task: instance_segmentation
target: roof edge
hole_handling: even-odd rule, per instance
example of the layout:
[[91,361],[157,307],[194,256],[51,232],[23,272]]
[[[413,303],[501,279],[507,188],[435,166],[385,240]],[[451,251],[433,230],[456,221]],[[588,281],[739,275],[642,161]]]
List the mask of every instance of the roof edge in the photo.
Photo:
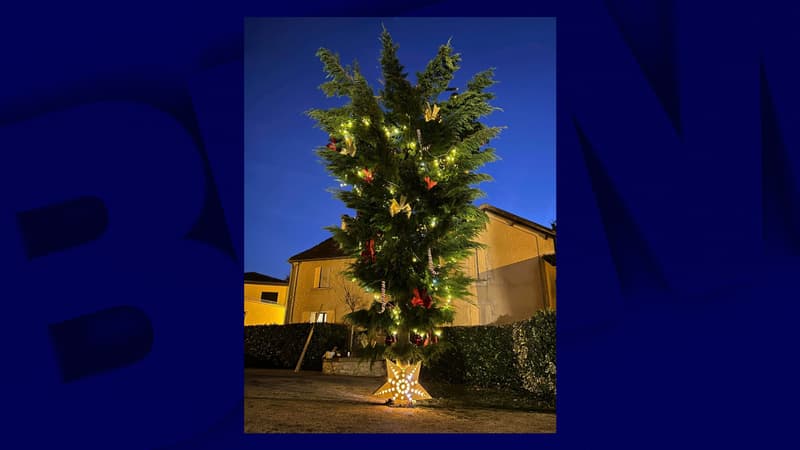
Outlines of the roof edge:
[[275,282],[263,281],[244,280],[244,284],[263,285],[287,286],[289,285],[288,281]]
[[524,218],[489,204],[482,204],[478,208],[486,212],[490,212],[518,224],[523,225],[534,231],[537,231],[552,237],[556,237],[556,233],[553,229]]

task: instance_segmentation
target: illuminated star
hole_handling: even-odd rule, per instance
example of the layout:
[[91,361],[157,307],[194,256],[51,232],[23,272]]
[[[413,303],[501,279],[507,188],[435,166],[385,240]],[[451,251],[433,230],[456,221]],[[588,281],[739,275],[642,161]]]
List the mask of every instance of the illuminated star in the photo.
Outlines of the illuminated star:
[[418,378],[421,366],[421,362],[408,365],[396,364],[387,359],[386,361],[387,373],[387,382],[375,391],[373,395],[380,398],[391,399],[395,405],[402,406],[409,406],[414,404],[418,400],[428,399],[432,398],[429,394],[418,382]]

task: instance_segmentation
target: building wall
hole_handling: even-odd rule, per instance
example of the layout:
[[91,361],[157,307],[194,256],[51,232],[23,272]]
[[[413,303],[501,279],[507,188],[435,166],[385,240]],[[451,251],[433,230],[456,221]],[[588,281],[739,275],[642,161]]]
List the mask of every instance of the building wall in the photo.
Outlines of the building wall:
[[455,325],[480,325],[508,323],[529,318],[538,310],[555,308],[555,269],[543,260],[541,256],[555,252],[553,239],[523,226],[511,223],[504,218],[487,211],[490,221],[486,230],[479,235],[477,241],[487,245],[487,249],[478,249],[464,264],[465,272],[470,276],[479,280],[471,287],[473,305],[462,301],[455,302],[458,311]]
[[[350,260],[346,258],[305,261],[294,263],[292,273],[294,277],[291,287],[295,301],[289,313],[288,322],[294,323],[311,321],[311,313],[322,312],[327,314],[326,322],[342,322],[344,315],[350,312],[344,300],[346,288],[361,300],[359,309],[368,306],[373,299],[373,294],[367,294],[356,284],[341,274],[347,267]],[[321,287],[314,281],[319,279],[321,274],[323,283]]]
[[[284,285],[262,284],[245,282],[244,289],[244,325],[284,324],[287,299],[288,286]],[[278,299],[277,304],[263,302],[261,299],[261,292],[273,292],[278,294]]]
[[[452,299],[456,312],[454,325],[479,325],[508,323],[529,318],[539,309],[555,309],[555,269],[542,259],[541,255],[554,253],[554,240],[520,225],[510,225],[506,219],[487,211],[490,221],[486,229],[476,239],[489,246],[485,249],[479,249],[463,263],[467,275],[480,280],[471,287],[472,296],[471,301]],[[367,293],[341,275],[341,271],[345,270],[349,260],[345,258],[321,260],[293,262],[292,278],[289,289],[294,299],[294,304],[287,313],[287,323],[306,322],[310,320],[310,314],[318,310],[327,313],[327,322],[341,322],[344,315],[350,311],[343,300],[345,291],[343,286],[350,286],[353,292],[359,293],[365,307],[374,297],[375,293]],[[327,287],[316,287],[314,280],[329,271]]]

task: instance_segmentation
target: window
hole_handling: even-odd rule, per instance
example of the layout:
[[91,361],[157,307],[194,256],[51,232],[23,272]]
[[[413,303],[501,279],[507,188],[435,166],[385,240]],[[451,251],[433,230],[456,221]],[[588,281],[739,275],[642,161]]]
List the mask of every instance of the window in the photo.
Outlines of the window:
[[313,286],[315,288],[330,288],[330,268],[326,268],[317,266],[314,273]]
[[310,313],[310,322],[314,322],[323,323],[327,322],[327,313],[325,312],[314,312]]
[[261,301],[265,303],[277,303],[278,301],[278,293],[276,292],[266,292],[266,291],[261,293]]

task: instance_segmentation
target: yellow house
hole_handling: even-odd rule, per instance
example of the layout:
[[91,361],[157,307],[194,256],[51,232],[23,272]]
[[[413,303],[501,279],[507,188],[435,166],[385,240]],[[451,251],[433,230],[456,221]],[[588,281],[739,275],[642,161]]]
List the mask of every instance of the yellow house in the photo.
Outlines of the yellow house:
[[255,272],[245,272],[244,277],[244,325],[284,324],[287,299],[288,282]]
[[[487,213],[489,220],[487,227],[476,240],[487,245],[486,249],[478,250],[464,262],[464,271],[477,281],[470,288],[473,296],[469,301],[453,299],[457,314],[453,325],[479,325],[507,323],[528,318],[541,309],[556,309],[555,280],[555,230],[489,205],[481,205],[481,209]],[[341,274],[352,260],[343,254],[334,240],[331,238],[290,258],[291,270],[286,311],[286,323],[306,322],[314,320],[322,322],[341,322],[344,315],[351,312],[345,301],[347,294],[359,301],[358,308],[368,305],[375,295],[366,293]]]

